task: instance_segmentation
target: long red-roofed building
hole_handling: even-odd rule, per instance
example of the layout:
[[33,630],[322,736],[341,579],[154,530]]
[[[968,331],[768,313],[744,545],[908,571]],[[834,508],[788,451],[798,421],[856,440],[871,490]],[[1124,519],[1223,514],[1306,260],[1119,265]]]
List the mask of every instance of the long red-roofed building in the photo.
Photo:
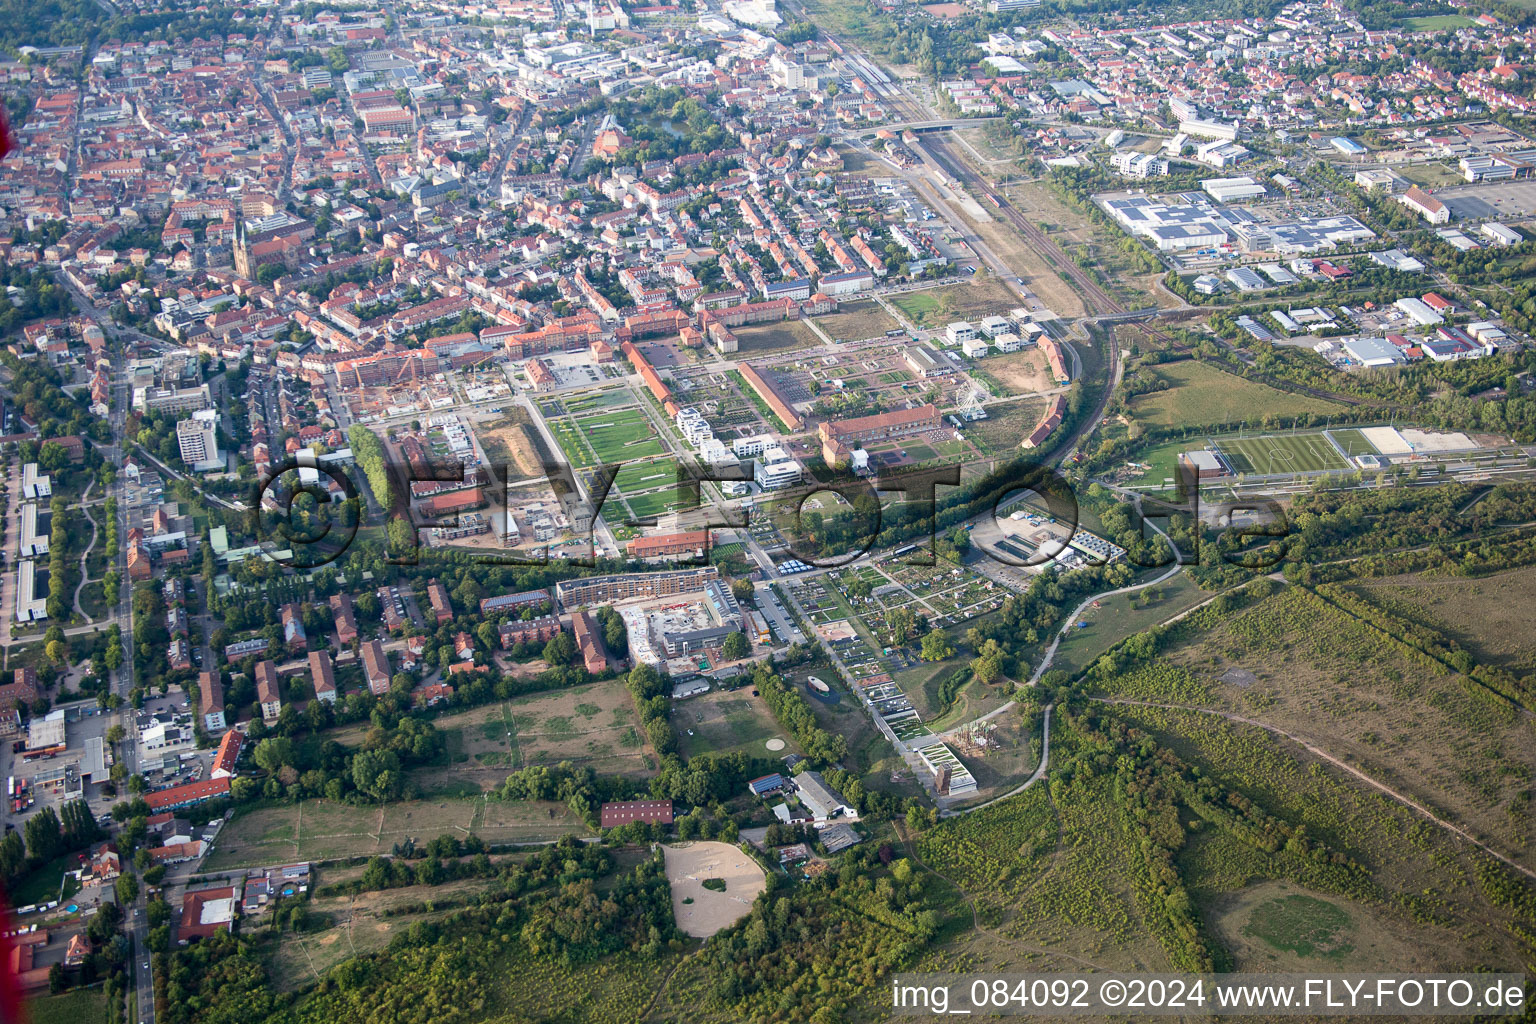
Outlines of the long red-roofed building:
[[145,794],[144,799],[151,811],[164,811],[189,806],[212,799],[228,796],[230,789],[230,780],[225,778],[201,781]]
[[601,826],[607,828],[638,821],[659,824],[673,824],[673,806],[671,800],[655,801],[636,801],[606,802],[601,806],[600,813]]

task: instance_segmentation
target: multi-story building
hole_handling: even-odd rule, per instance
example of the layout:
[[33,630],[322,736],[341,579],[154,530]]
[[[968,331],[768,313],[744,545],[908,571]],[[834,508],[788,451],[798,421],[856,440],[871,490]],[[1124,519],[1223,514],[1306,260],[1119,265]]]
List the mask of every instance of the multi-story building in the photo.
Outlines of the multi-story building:
[[281,710],[280,689],[278,677],[274,663],[268,659],[264,659],[255,666],[254,672],[257,691],[257,698],[263,721],[269,725],[277,721]]
[[361,657],[365,677],[371,693],[376,696],[382,696],[388,693],[391,682],[391,675],[387,652],[379,639],[372,639],[361,646]]
[[316,698],[329,703],[335,703],[337,696],[332,661],[328,653],[324,651],[310,652],[308,661]]
[[915,408],[837,421],[823,421],[819,426],[824,458],[829,465],[841,465],[847,462],[852,449],[867,441],[878,441],[920,433],[939,428],[941,422],[938,408],[930,403]]
[[181,460],[195,471],[204,472],[224,469],[224,458],[217,445],[217,427],[218,413],[212,409],[202,409],[194,412],[192,416],[177,423],[177,435]]
[[219,671],[202,671],[199,677],[199,708],[204,729],[209,732],[223,731],[226,727],[224,700],[221,677]]

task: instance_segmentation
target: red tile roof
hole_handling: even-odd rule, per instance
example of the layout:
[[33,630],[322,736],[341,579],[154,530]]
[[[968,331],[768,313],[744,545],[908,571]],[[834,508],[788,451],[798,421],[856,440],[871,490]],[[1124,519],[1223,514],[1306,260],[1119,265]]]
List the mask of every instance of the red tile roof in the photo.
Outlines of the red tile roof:
[[230,788],[230,780],[225,778],[214,780],[205,780],[146,794],[144,799],[152,811],[163,810],[228,795]]

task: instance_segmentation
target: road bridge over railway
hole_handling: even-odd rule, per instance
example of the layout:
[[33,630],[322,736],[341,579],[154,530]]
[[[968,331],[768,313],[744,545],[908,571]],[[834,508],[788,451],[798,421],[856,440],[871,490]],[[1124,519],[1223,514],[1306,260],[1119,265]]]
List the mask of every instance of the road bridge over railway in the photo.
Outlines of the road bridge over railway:
[[844,137],[872,138],[884,130],[898,135],[905,131],[910,130],[917,134],[923,134],[951,130],[956,128],[980,125],[999,118],[993,117],[977,117],[936,120],[898,122],[875,125],[864,128],[845,130],[839,133]]

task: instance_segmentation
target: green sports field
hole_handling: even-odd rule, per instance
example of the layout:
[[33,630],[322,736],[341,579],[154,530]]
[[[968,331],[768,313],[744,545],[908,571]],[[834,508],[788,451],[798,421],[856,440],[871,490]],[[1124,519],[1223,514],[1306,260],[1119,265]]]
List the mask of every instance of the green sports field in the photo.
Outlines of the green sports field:
[[642,410],[630,408],[603,412],[577,418],[575,422],[599,460],[606,463],[625,463],[662,453],[666,450]]
[[1332,439],[1351,456],[1370,455],[1379,455],[1377,448],[1368,440],[1359,428],[1347,428],[1345,429],[1335,429],[1328,432]]
[[1215,442],[1237,473],[1262,476],[1349,469],[1348,465],[1322,433],[1309,433],[1248,437],[1228,437]]

